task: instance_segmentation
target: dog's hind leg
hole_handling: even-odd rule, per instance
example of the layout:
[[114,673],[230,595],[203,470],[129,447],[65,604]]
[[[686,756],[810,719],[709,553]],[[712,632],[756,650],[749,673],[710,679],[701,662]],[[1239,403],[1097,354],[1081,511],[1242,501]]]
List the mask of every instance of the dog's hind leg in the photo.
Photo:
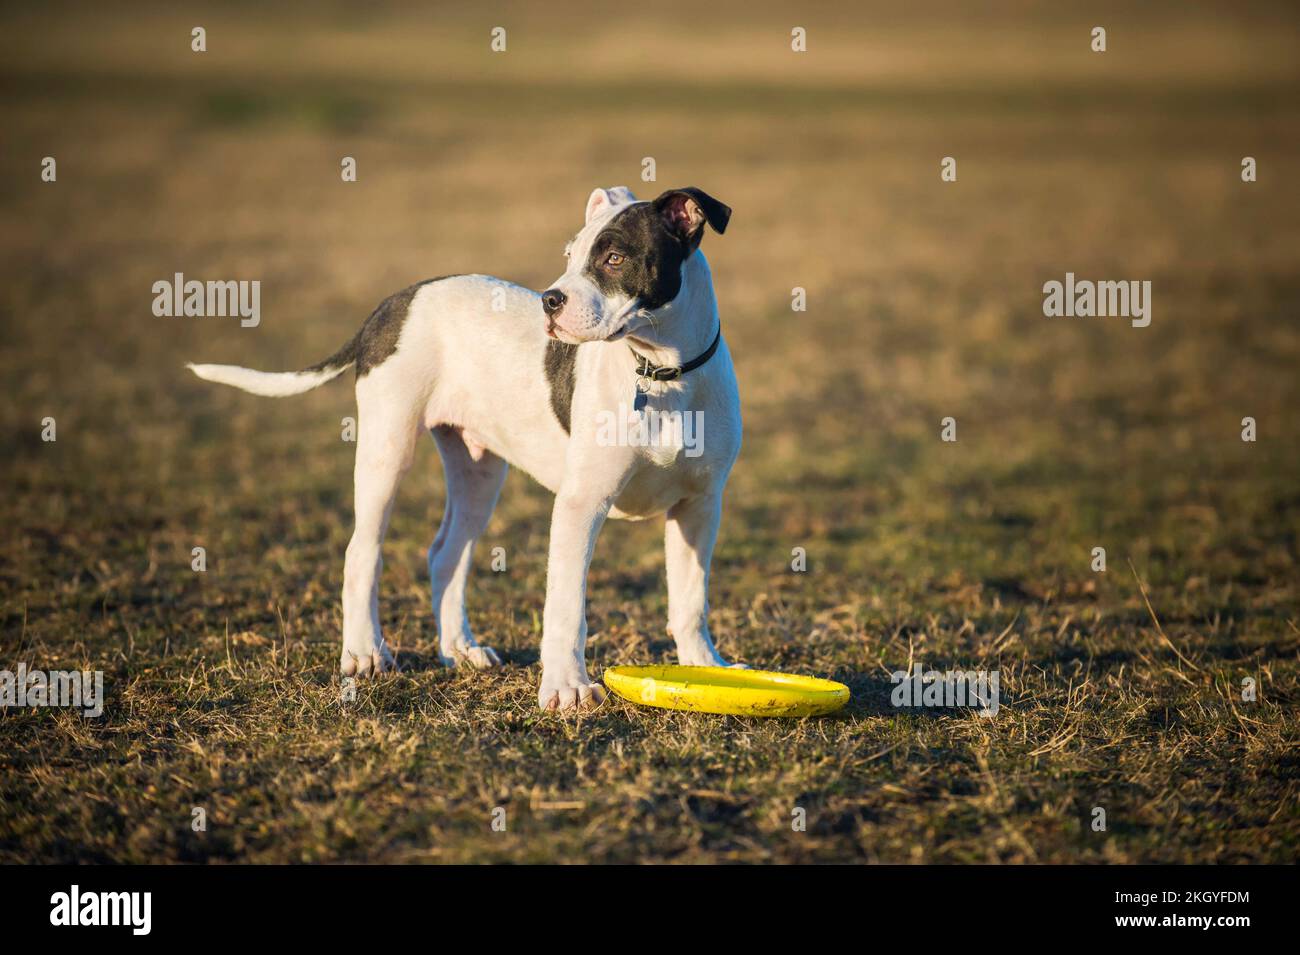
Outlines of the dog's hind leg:
[[357,382],[358,438],[354,471],[355,527],[346,555],[343,593],[344,637],[340,663],[341,674],[363,676],[391,668],[394,662],[381,633],[378,605],[378,588],[382,562],[381,550],[398,486],[413,461],[414,449],[422,427],[419,406],[410,406],[395,395],[390,375],[379,369]]
[[474,542],[486,528],[509,467],[502,458],[468,440],[459,429],[441,426],[431,430],[445,468],[446,504],[442,523],[428,554],[433,614],[437,622],[441,659],[448,667],[464,663],[477,668],[499,665],[500,661],[493,649],[478,645],[471,633],[465,605],[465,594]]

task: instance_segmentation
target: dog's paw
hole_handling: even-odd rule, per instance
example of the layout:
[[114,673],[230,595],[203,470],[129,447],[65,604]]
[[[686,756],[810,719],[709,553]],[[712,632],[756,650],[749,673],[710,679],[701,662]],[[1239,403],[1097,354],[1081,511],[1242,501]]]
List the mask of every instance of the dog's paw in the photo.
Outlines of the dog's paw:
[[487,669],[501,666],[502,662],[496,651],[486,646],[472,645],[468,646],[441,649],[439,655],[441,661],[446,667],[453,668],[463,666],[473,669]]
[[748,669],[744,664],[727,662],[712,646],[700,643],[702,644],[695,646],[678,648],[678,660],[680,665],[687,666],[718,667],[725,668]]
[[592,682],[584,676],[578,677],[566,677],[550,681],[544,674],[538,695],[539,706],[543,711],[554,712],[593,709],[601,704],[606,698],[605,688],[597,683]]
[[345,645],[340,658],[340,672],[342,676],[352,676],[363,679],[396,669],[394,658],[384,643],[367,651],[356,652],[349,650]]

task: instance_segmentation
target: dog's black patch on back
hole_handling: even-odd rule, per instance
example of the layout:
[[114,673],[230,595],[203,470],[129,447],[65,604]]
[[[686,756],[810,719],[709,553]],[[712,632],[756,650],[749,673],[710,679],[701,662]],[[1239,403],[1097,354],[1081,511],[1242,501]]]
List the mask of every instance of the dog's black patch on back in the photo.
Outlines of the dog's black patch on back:
[[[639,202],[616,214],[594,240],[585,271],[606,295],[618,292],[639,300],[642,308],[656,309],[672,301],[680,291],[682,264],[694,250],[668,228],[658,210],[651,203]],[[606,269],[603,264],[610,251],[618,251],[626,259],[617,270]]]
[[[380,365],[395,352],[411,302],[420,289],[426,285],[456,276],[449,275],[428,279],[410,286],[386,298],[371,314],[363,324],[353,342],[342,351],[351,349],[356,363],[356,373],[358,379]],[[324,365],[328,368],[331,357]]]
[[341,369],[355,362],[358,343],[360,336],[360,331],[353,338],[327,359],[302,369],[298,374],[307,374],[330,370]]
[[578,346],[548,339],[544,360],[545,375],[550,389],[550,401],[553,411],[566,433],[570,433],[571,421],[572,397],[576,381],[575,366]]

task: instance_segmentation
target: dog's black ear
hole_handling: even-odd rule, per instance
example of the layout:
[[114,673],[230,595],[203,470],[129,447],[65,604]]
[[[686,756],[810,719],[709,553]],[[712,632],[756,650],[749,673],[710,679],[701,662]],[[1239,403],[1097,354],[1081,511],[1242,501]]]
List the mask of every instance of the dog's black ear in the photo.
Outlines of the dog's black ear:
[[724,233],[731,215],[731,209],[701,190],[693,187],[667,191],[654,200],[654,205],[669,229],[685,242],[698,246],[705,222],[720,235]]

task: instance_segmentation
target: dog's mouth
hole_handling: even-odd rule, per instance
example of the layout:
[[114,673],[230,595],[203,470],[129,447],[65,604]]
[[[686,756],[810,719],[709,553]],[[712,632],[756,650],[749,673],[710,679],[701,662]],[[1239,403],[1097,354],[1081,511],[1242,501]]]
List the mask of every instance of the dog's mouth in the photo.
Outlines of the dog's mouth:
[[[553,318],[548,317],[545,330],[547,337],[560,341],[565,341],[560,335],[560,330],[557,324]],[[624,323],[615,331],[602,340],[607,341],[617,341],[622,339],[628,334],[630,327],[630,323]]]
[[548,316],[545,331],[548,338],[567,345],[576,345],[581,344],[583,340],[575,337],[564,329],[553,319]]

